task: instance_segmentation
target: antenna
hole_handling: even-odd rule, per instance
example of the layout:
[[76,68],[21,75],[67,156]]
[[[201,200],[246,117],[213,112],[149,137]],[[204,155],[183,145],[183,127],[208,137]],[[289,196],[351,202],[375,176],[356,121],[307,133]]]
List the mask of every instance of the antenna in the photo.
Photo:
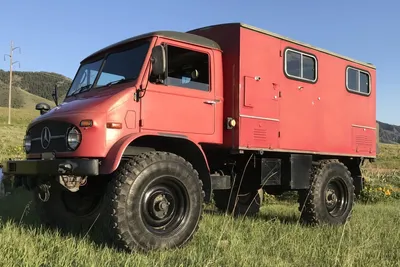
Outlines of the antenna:
[[14,61],[13,63],[13,54],[14,50],[19,49],[19,53],[21,54],[21,48],[19,47],[14,47],[13,41],[11,41],[10,54],[5,54],[4,57],[4,61],[6,60],[6,56],[8,56],[10,59],[10,70],[9,89],[9,96],[8,119],[8,124],[11,124],[11,101],[12,83],[12,68],[14,64],[18,63],[20,68],[20,62],[18,61]]

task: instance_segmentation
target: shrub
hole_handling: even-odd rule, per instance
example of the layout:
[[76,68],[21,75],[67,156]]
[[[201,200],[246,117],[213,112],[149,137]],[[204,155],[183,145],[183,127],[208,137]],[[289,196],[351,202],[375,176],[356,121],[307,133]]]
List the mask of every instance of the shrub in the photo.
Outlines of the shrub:
[[393,185],[372,185],[367,182],[365,186],[360,195],[359,199],[361,202],[371,204],[369,203],[374,203],[391,200],[400,199],[400,188],[392,186]]

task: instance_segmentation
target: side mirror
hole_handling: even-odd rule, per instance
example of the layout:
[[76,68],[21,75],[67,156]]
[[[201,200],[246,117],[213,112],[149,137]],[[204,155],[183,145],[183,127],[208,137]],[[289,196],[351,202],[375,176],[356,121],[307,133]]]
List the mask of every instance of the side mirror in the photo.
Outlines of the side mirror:
[[165,49],[163,46],[159,45],[157,46],[155,46],[152,50],[151,60],[152,68],[152,74],[156,75],[156,76],[164,74],[166,70],[166,56]]
[[58,105],[58,95],[57,84],[56,84],[52,94],[52,97],[56,105],[57,107]]
[[35,108],[35,109],[40,111],[40,115],[42,115],[46,113],[50,110],[50,106],[46,103],[38,103]]

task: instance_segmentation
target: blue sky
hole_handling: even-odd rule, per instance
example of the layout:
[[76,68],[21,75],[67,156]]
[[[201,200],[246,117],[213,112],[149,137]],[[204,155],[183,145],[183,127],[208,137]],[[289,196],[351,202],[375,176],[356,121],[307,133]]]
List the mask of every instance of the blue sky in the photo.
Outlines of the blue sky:
[[[81,59],[98,49],[131,36],[150,31],[164,29],[183,31],[208,25],[229,22],[243,22],[262,28],[360,60],[373,63],[377,66],[377,120],[400,125],[400,86],[399,71],[400,53],[396,52],[400,42],[399,28],[400,24],[400,1],[392,0],[369,1],[353,0],[320,1],[315,0],[301,1],[278,1],[260,0],[236,1],[220,0],[184,1],[180,0],[162,1],[127,1],[84,0],[54,1],[44,0],[30,1],[15,0],[2,2],[0,12],[0,53],[9,53],[10,40],[14,40],[16,46],[21,46],[22,54],[15,53],[15,59],[21,62],[21,68],[15,70],[44,71],[56,72],[72,78]],[[1,61],[0,69],[8,70],[8,61]]]

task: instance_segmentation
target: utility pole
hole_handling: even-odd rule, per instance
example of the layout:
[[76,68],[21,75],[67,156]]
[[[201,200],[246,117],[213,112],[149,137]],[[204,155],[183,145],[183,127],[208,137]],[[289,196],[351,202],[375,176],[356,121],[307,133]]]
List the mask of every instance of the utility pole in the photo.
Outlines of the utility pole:
[[19,63],[20,65],[19,61],[17,61],[13,62],[13,53],[15,49],[19,49],[20,54],[21,52],[21,51],[20,47],[14,47],[13,41],[11,41],[10,54],[5,54],[4,57],[4,61],[6,56],[9,56],[10,60],[10,69],[9,92],[9,96],[8,119],[8,123],[10,126],[11,122],[11,101],[12,83],[12,67],[15,63]]

